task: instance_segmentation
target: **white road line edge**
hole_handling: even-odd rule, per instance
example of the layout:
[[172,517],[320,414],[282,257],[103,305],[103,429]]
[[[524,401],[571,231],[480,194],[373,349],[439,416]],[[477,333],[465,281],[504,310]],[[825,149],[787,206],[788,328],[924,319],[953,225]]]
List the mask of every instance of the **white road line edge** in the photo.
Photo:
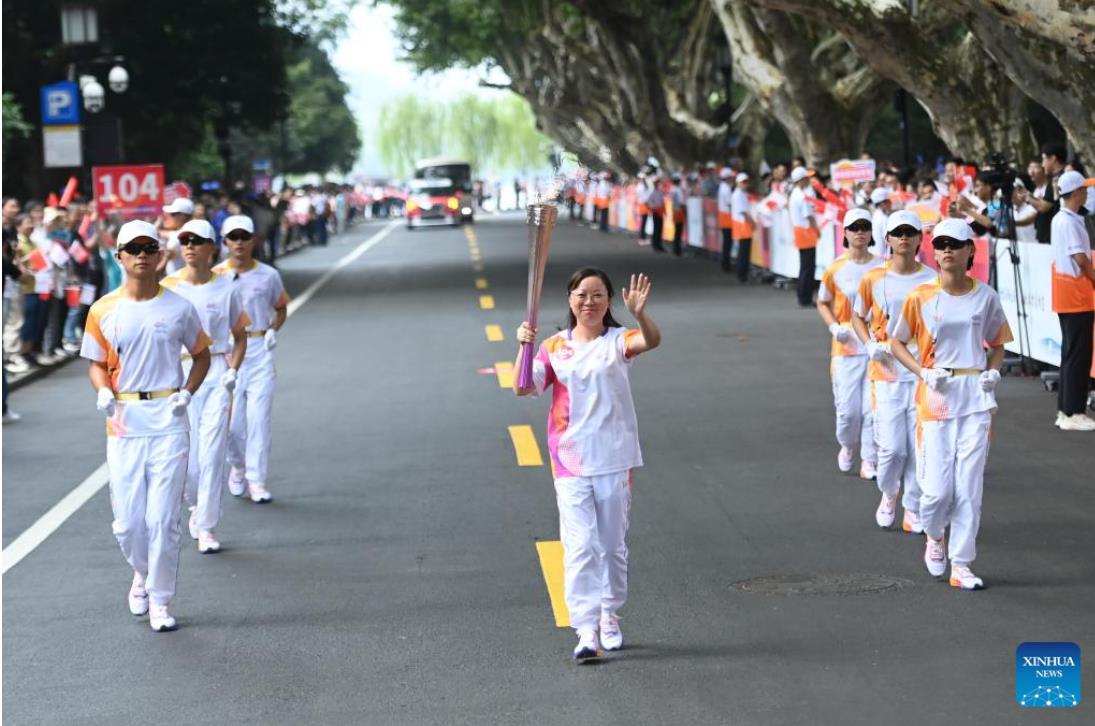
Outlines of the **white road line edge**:
[[[108,483],[108,469],[105,461],[81,483],[72,490],[2,551],[2,575],[6,573],[34,550]],[[339,260],[289,304],[287,313],[290,317],[298,310],[337,273],[352,263],[383,240],[400,223],[397,219],[363,242]]]

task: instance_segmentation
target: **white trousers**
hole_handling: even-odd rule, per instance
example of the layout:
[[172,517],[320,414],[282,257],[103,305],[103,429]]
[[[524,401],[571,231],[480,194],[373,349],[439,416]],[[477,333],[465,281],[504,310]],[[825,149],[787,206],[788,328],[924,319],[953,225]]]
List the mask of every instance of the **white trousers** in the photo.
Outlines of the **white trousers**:
[[831,363],[831,375],[836,417],[836,437],[839,444],[853,451],[859,450],[862,461],[875,463],[877,458],[870,393],[870,382],[867,378],[868,357],[864,355],[833,357]]
[[271,424],[272,406],[276,377],[273,354],[266,349],[262,338],[253,338],[248,341],[248,351],[239,373],[231,417],[228,451],[228,460],[232,467],[244,470],[247,482],[265,484],[267,480],[269,455],[271,440]]
[[921,490],[918,479],[916,447],[916,434],[917,414],[915,400],[916,381],[874,381],[873,385],[873,426],[877,448],[877,482],[880,492],[894,497],[904,484],[902,502],[903,510],[919,513]]
[[[188,408],[190,428],[190,452],[185,494],[187,503],[196,507],[196,525],[199,530],[213,530],[218,526],[222,511],[222,494],[226,478],[229,411],[233,398],[220,383],[221,376],[229,368],[225,355],[214,355],[207,375],[202,385],[193,397]],[[184,375],[188,377],[191,363],[184,361]]]
[[577,630],[598,627],[602,612],[614,616],[627,600],[628,549],[626,544],[631,496],[630,471],[623,471],[610,474],[590,477],[565,477],[556,479],[555,483],[564,556],[564,592],[572,628]]
[[124,556],[132,568],[144,577],[151,602],[158,605],[168,605],[175,594],[182,531],[179,519],[188,463],[189,435],[186,431],[156,436],[127,438],[107,437],[107,458],[109,473],[109,488],[114,519],[112,529]]
[[920,462],[921,486],[920,519],[926,533],[934,539],[942,538],[948,525],[950,529],[948,551],[951,562],[958,565],[968,565],[976,559],[976,538],[980,524],[984,471],[989,445],[991,414],[985,411],[943,420],[921,422]]

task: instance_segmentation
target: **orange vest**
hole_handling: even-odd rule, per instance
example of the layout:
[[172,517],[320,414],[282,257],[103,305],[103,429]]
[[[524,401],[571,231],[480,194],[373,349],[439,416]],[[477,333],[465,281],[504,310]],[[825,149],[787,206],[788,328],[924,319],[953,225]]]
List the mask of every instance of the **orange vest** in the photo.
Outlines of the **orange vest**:
[[1076,277],[1058,272],[1055,263],[1052,267],[1052,310],[1057,313],[1064,313],[1085,312],[1095,310],[1095,291],[1089,278],[1083,275]]
[[794,243],[796,248],[801,250],[806,249],[816,248],[819,236],[817,232],[811,227],[794,227]]
[[754,227],[753,222],[747,218],[743,220],[732,220],[732,235],[735,240],[739,240],[752,239],[754,231]]

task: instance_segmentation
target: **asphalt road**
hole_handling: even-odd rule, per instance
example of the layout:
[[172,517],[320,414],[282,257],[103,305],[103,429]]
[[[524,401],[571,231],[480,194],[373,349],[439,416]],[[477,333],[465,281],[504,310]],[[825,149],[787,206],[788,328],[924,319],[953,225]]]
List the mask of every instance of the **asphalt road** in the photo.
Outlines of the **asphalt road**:
[[[647,466],[636,474],[631,529],[631,598],[621,620],[629,647],[594,667],[571,663],[572,633],[555,625],[535,544],[559,536],[548,467],[518,467],[507,426],[531,424],[543,448],[547,400],[516,399],[486,370],[514,355],[513,331],[524,315],[527,245],[523,219],[481,219],[474,227],[483,270],[476,271],[465,229],[397,230],[334,276],[290,319],[279,338],[269,506],[226,500],[219,555],[200,557],[187,539],[174,609],[181,630],[158,636],[125,609],[130,575],[111,534],[108,496],[104,488],[3,578],[3,712],[5,724],[201,723],[206,724],[1003,724],[1040,722],[1047,717],[1015,704],[1015,648],[1024,641],[1073,641],[1095,654],[1095,438],[1053,429],[1054,400],[1036,380],[1004,377],[993,436],[976,570],[990,585],[983,593],[960,593],[926,576],[920,539],[874,527],[875,487],[836,470],[826,334],[815,313],[796,308],[792,290],[738,286],[708,260],[655,255],[622,235],[605,235],[563,220],[556,231],[544,294],[543,331],[565,320],[565,280],[581,264],[602,265],[618,284],[642,270],[654,280],[649,312],[664,330],[664,346],[637,361],[631,374]],[[5,547],[103,462],[103,423],[81,364],[19,390],[11,403],[25,418],[3,429],[3,542]],[[285,260],[282,274],[296,295],[379,227],[372,226]],[[813,576],[837,593],[764,594],[741,589],[736,582],[772,576]],[[1054,713],[1054,723],[1092,723],[1092,703]],[[845,593],[852,574],[895,585],[881,592]],[[489,343],[483,327],[500,324],[507,340]],[[483,310],[479,296],[490,294],[496,307]]]

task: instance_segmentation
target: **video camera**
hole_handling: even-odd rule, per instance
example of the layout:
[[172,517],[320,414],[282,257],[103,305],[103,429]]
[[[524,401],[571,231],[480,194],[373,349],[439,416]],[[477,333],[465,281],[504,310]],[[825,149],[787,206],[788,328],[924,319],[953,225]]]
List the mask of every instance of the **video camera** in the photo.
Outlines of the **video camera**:
[[1014,187],[1015,182],[1019,175],[1002,153],[994,152],[987,157],[980,173],[984,182],[992,186],[993,190],[1003,192],[1009,200]]

